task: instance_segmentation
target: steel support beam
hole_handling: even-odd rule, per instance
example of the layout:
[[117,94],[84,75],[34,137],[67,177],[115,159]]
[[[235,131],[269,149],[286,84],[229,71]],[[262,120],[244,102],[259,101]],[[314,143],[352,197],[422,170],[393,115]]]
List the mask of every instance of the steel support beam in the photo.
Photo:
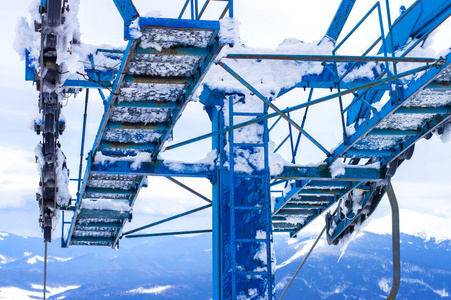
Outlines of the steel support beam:
[[158,161],[154,163],[152,162],[143,162],[138,166],[132,167],[134,161],[114,161],[116,162],[92,164],[90,169],[92,173],[116,174],[123,175],[136,175],[159,176],[188,177],[201,177],[214,178],[214,169],[212,165],[204,164],[173,162]]
[[326,37],[330,39],[335,43],[337,40],[341,32],[356,1],[357,0],[342,0],[330,25],[326,33]]
[[135,229],[127,232],[123,233],[123,236],[127,236],[131,234],[148,228],[153,227],[160,224],[165,223],[178,218],[189,215],[194,213],[211,207],[213,205],[209,204],[204,206],[179,214],[175,216],[171,217],[152,223]]
[[[396,76],[392,76],[361,85],[359,87],[353,88],[326,96],[281,110],[282,113],[287,113],[315,105],[350,94],[363,90],[365,90],[379,86],[387,86],[387,83],[396,79],[402,78],[413,74],[431,69],[435,66],[438,67],[435,63],[434,65],[428,65],[401,73]],[[254,119],[213,131],[213,132],[206,134],[168,146],[164,149],[169,150],[184,146],[208,138],[221,134],[271,118],[278,116],[281,116],[276,112],[255,118]],[[368,133],[369,129],[363,133],[360,133],[360,135],[354,134],[349,138],[354,143],[364,134]],[[343,151],[343,149],[335,149],[333,157],[329,161],[334,161],[339,157],[335,154]],[[378,120],[373,118],[366,122],[371,126],[375,126]],[[349,148],[350,148],[347,143],[339,146]],[[203,104],[209,100],[202,99]]]
[[270,60],[276,60],[289,61],[289,60],[300,61],[332,62],[398,62],[433,63],[440,62],[444,62],[440,59],[433,58],[413,57],[394,57],[372,56],[355,56],[333,55],[300,55],[278,54],[229,54],[224,57],[227,59],[240,59],[263,60],[265,59]]
[[134,235],[130,235],[124,236],[127,238],[133,238],[152,237],[160,236],[179,235],[194,234],[209,233],[213,231],[210,229],[205,229],[207,230],[202,230],[184,231],[170,232],[156,233],[146,234]]
[[117,8],[120,14],[123,19],[125,24],[129,24],[130,23],[135,19],[139,17],[139,14],[136,9],[132,1],[130,0],[113,0],[113,1]]
[[344,167],[345,173],[333,177],[331,173],[328,165],[324,164],[325,165],[313,166],[285,166],[281,174],[277,175],[276,179],[285,179],[308,180],[319,180],[350,181],[358,181],[356,182],[365,181],[381,181],[385,176],[385,168],[380,169],[375,167],[373,168],[366,166],[356,166],[348,165]]
[[[237,166],[236,157],[244,145],[239,144],[235,145],[234,140],[239,131],[232,131],[213,137],[213,146],[218,152],[220,157],[217,180],[213,185],[213,299],[218,300],[250,299],[252,293],[256,293],[260,298],[265,300],[274,299],[274,280],[272,250],[272,235],[271,206],[269,185],[270,181],[268,159],[268,149],[267,145],[269,141],[267,125],[267,121],[262,121],[258,125],[265,126],[262,143],[266,143],[266,146],[247,144],[246,149],[251,152],[256,151],[264,151],[260,158],[265,160],[260,162],[266,168],[254,170],[250,173],[240,173]],[[241,102],[247,100],[240,95],[230,95],[206,105],[215,130],[225,129],[227,122],[230,126],[234,120],[233,104],[239,96]],[[264,112],[260,111],[254,113],[261,114]],[[229,113],[224,113],[225,109]]]

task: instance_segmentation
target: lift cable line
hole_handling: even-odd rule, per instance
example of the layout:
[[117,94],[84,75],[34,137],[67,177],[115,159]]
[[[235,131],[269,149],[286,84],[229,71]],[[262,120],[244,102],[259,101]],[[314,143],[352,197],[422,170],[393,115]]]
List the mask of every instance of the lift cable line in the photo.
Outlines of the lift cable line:
[[326,226],[324,226],[322,230],[318,236],[310,249],[304,258],[302,262],[294,274],[290,281],[285,288],[280,297],[279,300],[282,300],[284,296],[295,279],[308,258],[313,250],[316,246],[319,240],[325,231],[326,230]]
[[44,276],[43,293],[43,298],[44,300],[46,299],[47,281],[47,271],[48,253],[48,242],[44,242],[45,246],[44,263]]
[[[208,0],[181,0],[174,18],[150,17],[140,14],[131,0],[112,0],[123,20],[125,45],[123,49],[87,46],[78,41],[77,0],[42,0],[34,27],[40,34],[40,39],[24,50],[26,59],[26,80],[35,82],[39,93],[38,105],[41,116],[33,122],[36,133],[43,136],[35,154],[41,173],[38,201],[40,208],[40,223],[47,248],[58,214],[62,211],[62,246],[103,246],[118,248],[121,237],[130,238],[212,233],[213,299],[249,298],[251,291],[275,300],[273,237],[275,233],[285,233],[294,238],[309,224],[321,216],[325,218],[325,231],[328,244],[335,245],[348,236],[373,213],[387,192],[393,205],[394,194],[390,183],[398,167],[413,156],[416,142],[447,133],[451,125],[451,52],[440,57],[431,57],[426,40],[451,14],[451,1],[417,0],[394,20],[391,15],[389,1],[377,1],[351,28],[342,39],[340,35],[357,0],[342,0],[326,32],[319,42],[305,43],[290,38],[274,51],[245,48],[239,41],[233,0],[212,1]],[[154,176],[164,177],[207,203],[201,206],[128,231],[139,193]],[[72,201],[68,187],[69,179],[66,158],[59,137],[64,131],[67,122],[61,117],[61,110],[70,109],[65,99],[70,95],[76,95],[86,88],[77,184],[77,194]],[[201,103],[211,123],[211,132],[189,139],[180,135],[180,119],[191,112],[186,109],[193,99]],[[139,232],[180,219],[211,208],[212,229],[182,230],[154,233]],[[105,106],[91,150],[85,156],[84,145],[87,134],[87,110],[89,89],[97,89]],[[342,55],[345,43],[376,13],[375,41],[360,55]],[[208,157],[196,162],[186,162],[186,152],[199,152],[192,143],[211,138]],[[209,179],[213,196],[206,197],[192,184],[185,184],[178,177]],[[399,279],[397,247],[398,237],[393,225],[394,283],[390,297],[397,295]],[[298,164],[310,154],[311,149],[323,159],[317,164]],[[335,148],[317,130],[326,126],[330,133],[337,136]],[[187,151],[171,152],[179,161],[164,159],[160,153],[186,146]],[[335,107],[337,125],[330,124],[329,111],[321,106]],[[291,91],[309,90],[292,100]],[[314,99],[313,90],[331,92]],[[288,101],[288,108],[282,109],[278,101]],[[313,144],[301,143],[301,136]],[[65,220],[65,214],[72,216],[69,222]],[[102,91],[110,91],[107,98]]]
[[167,179],[185,189],[195,195],[207,202],[212,203],[212,201],[203,195],[201,194],[189,187],[172,177],[168,176],[166,176]]

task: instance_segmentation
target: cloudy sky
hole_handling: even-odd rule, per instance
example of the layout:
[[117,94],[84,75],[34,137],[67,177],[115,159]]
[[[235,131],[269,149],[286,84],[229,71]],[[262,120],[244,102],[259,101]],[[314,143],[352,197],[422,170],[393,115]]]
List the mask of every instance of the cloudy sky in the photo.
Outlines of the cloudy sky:
[[[1,34],[0,38],[1,50],[0,88],[1,92],[0,121],[2,138],[0,144],[0,231],[31,236],[41,236],[38,224],[39,210],[35,198],[39,178],[34,159],[34,149],[40,138],[29,127],[30,117],[37,103],[38,95],[31,83],[24,81],[24,63],[13,49],[16,22],[21,17],[28,17],[28,6],[32,0],[10,1],[0,9]],[[407,233],[415,223],[415,230],[440,231],[440,227],[451,225],[445,218],[451,216],[451,171],[451,143],[444,144],[434,136],[431,140],[418,142],[413,158],[400,167],[393,181],[401,209],[407,211],[401,229]],[[241,41],[250,47],[275,49],[285,38],[292,37],[308,42],[320,40],[325,33],[339,3],[335,0],[310,1],[280,0],[276,2],[267,0],[247,0],[235,2],[235,16],[241,23]],[[128,228],[151,222],[165,216],[203,205],[202,201],[162,178],[151,178],[147,189],[142,191],[135,207],[135,219]],[[122,34],[122,21],[111,0],[99,0],[93,1],[81,0],[79,17],[83,42],[89,44],[108,44],[118,46],[124,45]],[[84,94],[80,94],[76,99],[69,99],[63,111],[68,127],[61,139],[63,150],[68,158],[72,178],[78,175],[78,167]],[[199,103],[191,103],[175,131],[175,140],[179,141],[208,131],[210,124]],[[377,32],[376,19],[371,19],[343,49],[341,54],[359,54],[369,45]],[[142,14],[150,10],[160,10],[166,16],[174,16],[183,2],[179,0],[163,1],[142,0],[134,2]],[[86,150],[90,148],[103,110],[100,98],[92,90],[90,100],[88,123],[89,130]],[[166,154],[168,158],[185,157],[192,159],[202,158],[210,149],[209,140],[192,147]],[[451,46],[445,34],[451,31],[450,22],[446,22],[435,36],[433,47],[436,53]],[[345,31],[355,24],[372,5],[373,1],[359,0],[349,19]],[[210,216],[208,211],[194,215],[188,222],[193,229],[210,228]],[[207,196],[211,194],[209,184],[204,180],[182,180],[196,186],[197,190]],[[400,5],[410,5],[413,1],[392,0],[391,5],[392,16],[396,16]],[[389,212],[388,202],[384,199],[374,218],[386,216]],[[189,229],[186,222],[161,227],[161,231],[171,228]],[[319,133],[330,134],[329,128],[320,128]],[[380,228],[382,219],[374,222]],[[313,122],[310,127],[319,127]],[[431,219],[435,222],[431,229]],[[305,97],[304,93],[295,96]],[[317,222],[321,226],[322,219]],[[72,185],[73,196],[75,190]]]

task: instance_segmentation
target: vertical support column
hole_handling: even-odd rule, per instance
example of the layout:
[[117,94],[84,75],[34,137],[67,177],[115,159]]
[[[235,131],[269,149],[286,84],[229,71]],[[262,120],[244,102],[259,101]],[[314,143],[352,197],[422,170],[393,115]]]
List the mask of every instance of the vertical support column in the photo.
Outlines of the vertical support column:
[[229,0],[229,17],[232,18],[234,17],[234,5],[233,0]]
[[[274,264],[272,252],[272,241],[271,206],[269,184],[270,177],[268,151],[268,135],[267,120],[229,133],[220,135],[213,139],[213,146],[219,153],[218,181],[213,184],[213,255],[214,289],[213,296],[214,300],[237,299],[269,299],[274,299]],[[213,130],[223,129],[245,119],[251,119],[266,113],[266,108],[259,99],[251,99],[241,94],[233,94],[227,95],[221,93],[222,97],[216,101],[214,107],[215,112],[210,114],[213,124]],[[256,104],[251,101],[254,100],[261,105],[259,111],[247,111],[250,107],[254,108]]]

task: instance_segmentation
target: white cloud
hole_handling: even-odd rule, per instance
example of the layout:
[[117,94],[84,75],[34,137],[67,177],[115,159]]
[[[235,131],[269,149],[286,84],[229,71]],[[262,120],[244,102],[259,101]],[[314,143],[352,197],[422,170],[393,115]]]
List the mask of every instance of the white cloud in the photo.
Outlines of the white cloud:
[[130,294],[152,294],[156,295],[160,294],[165,291],[173,287],[174,286],[168,285],[164,286],[158,286],[151,288],[146,288],[140,287],[136,289],[131,290],[126,293]]
[[6,257],[0,254],[0,264],[6,264],[12,262],[16,261],[15,260],[11,258]]
[[44,262],[44,257],[40,256],[34,256],[30,258],[27,261],[27,263],[32,265],[38,263],[38,261]]
[[[162,215],[171,215],[183,212],[208,203],[200,198],[165,178],[159,177],[148,177],[148,187],[141,190],[140,194],[135,206],[135,211],[145,214]],[[198,192],[211,199],[211,185],[208,180],[196,179],[176,179],[189,186]]]
[[[451,228],[451,218],[444,218],[410,210],[400,209],[400,232],[411,235],[418,236],[427,240],[434,238],[438,242],[445,240],[451,240],[451,231],[448,229]],[[366,231],[381,234],[391,234],[392,230],[391,229],[392,224],[391,221],[391,214],[387,214],[386,216],[379,218],[371,219],[370,221],[364,229]]]
[[0,152],[5,158],[0,165],[0,193],[2,196],[2,201],[0,201],[0,208],[15,207],[24,207],[27,201],[35,201],[35,194],[37,190],[39,179],[36,167],[34,163],[34,155],[32,151],[28,151],[13,147],[0,146]]
[[63,258],[52,256],[50,257],[48,257],[60,262],[64,262],[68,261],[72,259],[72,257],[67,258]]
[[451,204],[449,200],[449,196],[451,193],[451,185],[446,183],[422,182],[400,181],[402,182],[395,182],[394,185],[395,192],[400,206],[407,209],[419,211],[428,214],[436,215],[441,217],[450,216],[451,214]]

